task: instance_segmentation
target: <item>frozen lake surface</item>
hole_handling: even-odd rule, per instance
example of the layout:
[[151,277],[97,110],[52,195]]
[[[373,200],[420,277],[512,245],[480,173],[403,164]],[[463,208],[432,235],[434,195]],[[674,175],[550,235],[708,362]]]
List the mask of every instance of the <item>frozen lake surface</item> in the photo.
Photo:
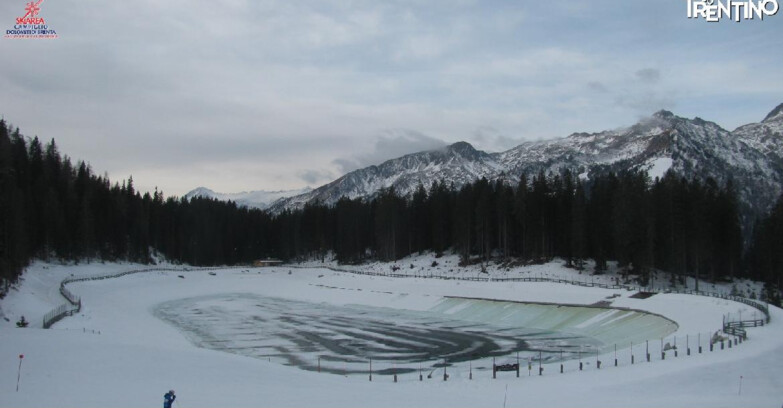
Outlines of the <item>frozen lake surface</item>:
[[[418,311],[361,305],[337,305],[284,299],[251,294],[222,294],[184,298],[160,304],[155,309],[156,316],[178,327],[197,346],[268,360],[309,370],[348,375],[369,373],[371,359],[374,373],[383,375],[400,374],[422,370],[426,375],[439,367],[473,360],[475,370],[491,370],[491,357],[499,364],[515,362],[518,354],[521,362],[538,361],[540,355],[544,363],[587,356],[605,351],[611,340],[626,339],[630,332],[648,339],[650,334],[663,337],[676,330],[676,324],[659,316],[638,312],[613,309],[489,301],[477,299],[445,298],[429,311]],[[648,330],[639,332],[642,325]]]

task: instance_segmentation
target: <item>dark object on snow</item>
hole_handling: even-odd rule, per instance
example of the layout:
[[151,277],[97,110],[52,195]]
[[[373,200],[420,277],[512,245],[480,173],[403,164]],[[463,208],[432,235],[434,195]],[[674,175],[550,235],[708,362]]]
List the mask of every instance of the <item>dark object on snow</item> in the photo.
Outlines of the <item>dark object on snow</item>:
[[656,294],[657,293],[651,292],[647,292],[641,291],[631,296],[630,297],[630,298],[641,299],[646,299]]
[[216,276],[216,272],[208,272],[208,274],[212,276]]
[[495,366],[495,370],[498,371],[517,371],[519,368],[519,364],[501,364]]
[[16,326],[20,328],[24,328],[28,326],[29,324],[29,322],[25,320],[24,316],[21,316],[20,320],[17,323],[16,321]]
[[176,398],[174,390],[170,390],[169,392],[164,395],[164,402],[163,407],[166,408],[171,408],[173,403]]
[[178,277],[183,279],[186,278],[182,275],[178,275]]

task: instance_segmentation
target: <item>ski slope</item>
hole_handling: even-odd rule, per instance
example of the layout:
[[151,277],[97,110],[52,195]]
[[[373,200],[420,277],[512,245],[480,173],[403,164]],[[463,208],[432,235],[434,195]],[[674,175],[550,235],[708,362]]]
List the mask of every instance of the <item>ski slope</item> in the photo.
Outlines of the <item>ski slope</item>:
[[[783,403],[783,327],[783,311],[771,307],[772,324],[749,329],[750,340],[733,348],[708,352],[706,338],[719,329],[724,315],[751,317],[759,312],[745,305],[721,299],[687,295],[659,294],[646,299],[631,299],[632,292],[546,283],[475,282],[364,276],[322,269],[259,268],[216,270],[213,275],[199,269],[133,274],[121,278],[70,284],[69,289],[83,297],[83,312],[58,322],[51,330],[40,329],[39,316],[63,302],[56,295],[60,280],[72,274],[78,276],[137,269],[139,265],[122,264],[61,266],[37,263],[25,274],[23,282],[0,303],[5,319],[0,320],[0,407],[131,407],[160,405],[164,392],[176,389],[178,407],[302,407],[397,407],[550,406],[554,407],[779,406]],[[368,324],[343,329],[341,335],[329,331],[338,317],[382,316],[372,320],[405,329],[413,320],[428,328],[436,320],[464,323],[468,326],[507,328],[525,324],[572,335],[583,335],[602,344],[599,354],[582,354],[583,372],[573,354],[563,363],[565,373],[559,374],[560,359],[546,360],[542,377],[535,361],[529,374],[525,358],[520,379],[512,372],[501,372],[493,381],[489,357],[448,362],[448,381],[444,381],[440,358],[424,358],[423,382],[419,380],[416,364],[396,364],[380,359],[374,363],[372,383],[368,379],[363,362],[323,361],[322,373],[317,371],[319,349],[288,353],[304,361],[295,365],[280,352],[250,356],[237,344],[260,341],[270,348],[286,348],[271,335],[259,340],[257,325],[247,323],[243,315],[271,321],[300,314],[289,305],[299,304],[316,323],[313,330],[322,330],[321,337],[344,345],[346,331],[360,336],[376,329]],[[545,305],[505,303],[479,299],[578,305],[610,304],[611,309],[577,308],[567,317],[545,317],[553,306],[532,314],[523,309],[539,309]],[[167,307],[170,313],[184,310],[199,311],[216,320],[199,336],[184,326],[197,320],[183,316],[179,323],[160,313]],[[680,355],[675,359],[671,350],[661,362],[659,337],[671,344],[676,336]],[[576,273],[555,263],[535,267],[562,276]],[[207,337],[237,342],[231,347],[217,349],[203,342]],[[12,324],[22,313],[39,328],[17,329]],[[635,343],[640,337],[650,337],[651,363],[644,362],[646,342]],[[645,318],[663,327],[644,336]],[[633,336],[635,364],[630,364],[631,349],[624,343]],[[18,392],[16,388],[20,353],[24,354]],[[700,336],[705,353],[697,354],[694,339]],[[687,335],[693,354],[686,357],[683,345]],[[618,344],[619,367],[613,367],[615,340]],[[515,355],[506,353],[498,363],[514,362]],[[255,306],[266,313],[248,313]],[[524,267],[512,272],[525,274]],[[392,373],[399,373],[395,384]]]

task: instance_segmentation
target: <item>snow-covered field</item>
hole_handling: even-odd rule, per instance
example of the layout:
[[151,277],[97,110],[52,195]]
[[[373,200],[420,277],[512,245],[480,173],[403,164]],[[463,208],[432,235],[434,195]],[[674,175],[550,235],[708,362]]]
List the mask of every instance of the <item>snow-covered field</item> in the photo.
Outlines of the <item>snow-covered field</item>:
[[[357,275],[320,268],[252,268],[209,271],[183,267],[177,271],[139,273],[118,278],[69,284],[69,289],[83,298],[83,311],[43,331],[40,321],[46,312],[64,302],[58,293],[59,281],[68,276],[94,275],[144,268],[128,264],[62,266],[37,263],[24,276],[24,281],[0,302],[0,407],[128,407],[161,405],[164,392],[176,389],[178,407],[333,406],[450,406],[554,406],[559,407],[646,406],[781,406],[783,400],[783,310],[771,308],[772,324],[748,329],[750,340],[729,349],[710,351],[706,339],[719,330],[724,316],[750,318],[761,313],[746,305],[717,298],[660,293],[644,300],[629,297],[636,292],[547,283],[476,282]],[[521,268],[490,267],[490,277],[536,275],[612,281],[613,276],[587,276],[553,263]],[[425,277],[434,257],[418,256],[397,263],[401,268]],[[520,379],[512,372],[501,372],[492,380],[492,355],[500,365],[516,361],[516,351],[521,351],[522,370]],[[458,268],[453,255],[437,259],[442,273],[478,275],[478,267]],[[627,310],[521,304],[478,299],[582,305],[600,304]],[[535,359],[529,373],[526,357],[536,357],[537,351],[545,352],[542,377]],[[13,323],[24,314],[34,327],[18,330]],[[678,344],[677,357],[671,349],[661,362],[661,344]],[[389,264],[370,264],[364,270],[389,270]],[[443,382],[442,356],[447,358],[448,381]],[[18,392],[16,388],[20,354],[24,354]],[[368,381],[369,357],[373,357],[373,382]],[[652,363],[644,360],[648,337]],[[614,367],[614,343],[618,343],[618,367]],[[705,352],[696,352],[699,339]],[[686,341],[692,354],[686,357]]]

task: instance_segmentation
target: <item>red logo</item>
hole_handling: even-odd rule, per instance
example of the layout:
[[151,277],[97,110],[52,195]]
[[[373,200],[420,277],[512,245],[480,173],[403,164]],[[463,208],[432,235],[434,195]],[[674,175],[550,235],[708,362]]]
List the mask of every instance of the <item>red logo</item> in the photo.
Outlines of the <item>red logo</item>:
[[26,14],[23,16],[16,19],[16,24],[34,24],[36,25],[45,24],[44,18],[36,17],[40,11],[40,7],[39,7],[43,0],[39,0],[36,2],[28,2],[25,8]]
[[43,0],[34,0],[26,3],[25,10],[25,14],[21,17],[16,17],[14,26],[10,29],[7,29],[3,38],[8,39],[54,39],[58,38],[57,32],[47,24],[43,17],[38,16],[41,10],[40,6]]

